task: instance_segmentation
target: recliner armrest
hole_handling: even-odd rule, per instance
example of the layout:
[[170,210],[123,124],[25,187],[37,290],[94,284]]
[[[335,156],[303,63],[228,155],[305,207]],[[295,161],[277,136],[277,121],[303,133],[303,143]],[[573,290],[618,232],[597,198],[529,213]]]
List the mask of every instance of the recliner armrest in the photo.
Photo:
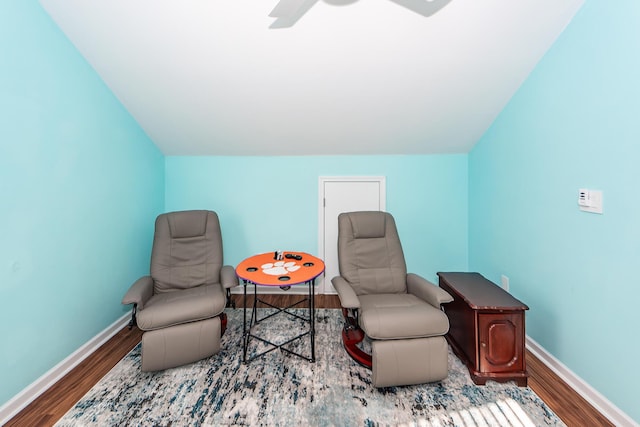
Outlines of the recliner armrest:
[[431,282],[416,274],[412,273],[407,273],[407,288],[408,292],[427,302],[433,306],[439,308],[441,304],[453,301],[453,297],[444,290]]
[[220,274],[220,278],[222,286],[226,289],[228,289],[239,285],[239,281],[237,276],[233,267],[229,265],[224,265],[221,269]]
[[129,289],[125,295],[122,300],[122,304],[137,304],[138,309],[142,309],[147,301],[152,297],[153,293],[153,279],[149,276],[143,276],[135,282]]
[[335,276],[331,281],[338,294],[342,307],[350,309],[356,309],[360,307],[360,301],[351,285],[341,276]]

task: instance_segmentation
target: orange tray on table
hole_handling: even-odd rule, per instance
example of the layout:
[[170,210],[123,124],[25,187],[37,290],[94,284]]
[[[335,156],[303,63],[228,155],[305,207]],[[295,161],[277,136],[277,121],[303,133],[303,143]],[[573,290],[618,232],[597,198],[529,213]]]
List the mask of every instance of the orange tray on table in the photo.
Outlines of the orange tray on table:
[[[274,252],[268,252],[250,257],[241,262],[236,268],[236,273],[238,277],[251,283],[264,286],[290,286],[305,283],[316,278],[324,272],[325,266],[322,260],[309,254],[302,252],[283,252],[283,260],[276,260]],[[293,257],[302,257],[299,260]],[[286,258],[288,254],[291,258]]]

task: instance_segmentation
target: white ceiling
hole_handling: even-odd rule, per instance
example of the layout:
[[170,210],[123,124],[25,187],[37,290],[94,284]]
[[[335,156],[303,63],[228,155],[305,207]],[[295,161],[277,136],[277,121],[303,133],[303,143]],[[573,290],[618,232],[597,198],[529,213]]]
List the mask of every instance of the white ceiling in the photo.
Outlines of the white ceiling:
[[165,155],[289,155],[465,153],[471,149],[572,18],[585,0],[153,0],[41,0],[41,4]]

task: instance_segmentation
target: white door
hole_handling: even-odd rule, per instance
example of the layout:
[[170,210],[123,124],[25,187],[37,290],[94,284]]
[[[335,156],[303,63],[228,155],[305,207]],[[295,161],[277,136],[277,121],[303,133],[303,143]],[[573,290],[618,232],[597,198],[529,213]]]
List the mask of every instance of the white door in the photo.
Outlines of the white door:
[[325,263],[325,273],[323,283],[318,283],[318,290],[325,294],[335,294],[336,292],[331,283],[331,279],[339,274],[337,251],[338,226],[337,219],[338,215],[343,212],[360,211],[385,211],[385,177],[320,177],[319,223],[319,253]]

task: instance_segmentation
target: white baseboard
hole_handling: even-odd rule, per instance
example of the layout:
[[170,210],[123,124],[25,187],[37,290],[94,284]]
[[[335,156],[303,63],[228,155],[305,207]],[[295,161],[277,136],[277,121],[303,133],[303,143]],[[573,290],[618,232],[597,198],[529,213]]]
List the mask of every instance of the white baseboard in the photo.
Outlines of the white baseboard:
[[637,423],[600,393],[578,376],[535,341],[528,336],[526,338],[526,346],[528,350],[561,378],[565,382],[604,416],[610,420],[615,425],[619,427],[639,427]]
[[124,327],[128,324],[131,314],[129,313],[124,315],[94,337],[35,381],[6,403],[0,407],[0,426],[5,424],[39,396],[53,385],[106,342]]

